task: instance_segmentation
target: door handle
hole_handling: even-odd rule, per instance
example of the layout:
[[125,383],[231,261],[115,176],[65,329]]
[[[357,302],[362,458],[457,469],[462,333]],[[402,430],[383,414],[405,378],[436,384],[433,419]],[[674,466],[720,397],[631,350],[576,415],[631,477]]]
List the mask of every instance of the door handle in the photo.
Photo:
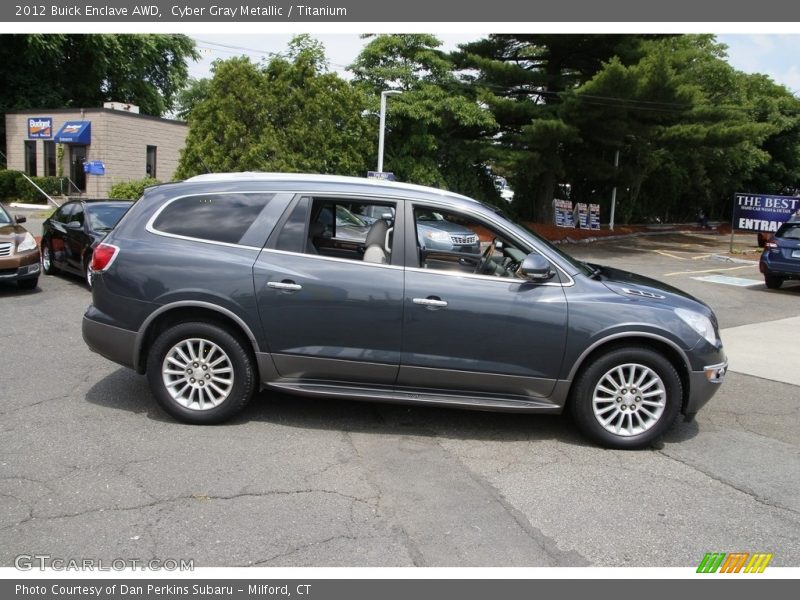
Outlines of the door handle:
[[425,307],[440,308],[447,307],[449,302],[433,297],[429,297],[427,298],[413,298],[413,303],[420,305],[427,306]]
[[285,291],[298,291],[302,289],[302,285],[289,281],[284,281],[280,282],[268,282],[267,285],[270,288],[277,289]]

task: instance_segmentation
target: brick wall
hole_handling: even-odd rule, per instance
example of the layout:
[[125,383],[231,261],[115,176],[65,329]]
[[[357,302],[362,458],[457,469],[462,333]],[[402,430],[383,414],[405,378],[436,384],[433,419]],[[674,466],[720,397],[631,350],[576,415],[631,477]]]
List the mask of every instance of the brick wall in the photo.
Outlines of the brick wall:
[[[188,130],[184,123],[148,117],[105,109],[86,109],[82,119],[80,110],[37,110],[6,114],[7,165],[9,169],[25,171],[24,141],[28,139],[27,121],[29,117],[52,117],[54,136],[65,122],[84,120],[91,121],[91,143],[87,148],[87,161],[98,160],[105,162],[105,176],[87,175],[86,195],[90,197],[108,197],[108,190],[115,183],[139,179],[146,176],[146,149],[148,145],[157,147],[156,178],[166,182],[173,178]],[[45,167],[43,140],[37,140],[37,175],[43,176]],[[63,171],[66,177],[70,172],[70,158],[69,145],[65,144]]]

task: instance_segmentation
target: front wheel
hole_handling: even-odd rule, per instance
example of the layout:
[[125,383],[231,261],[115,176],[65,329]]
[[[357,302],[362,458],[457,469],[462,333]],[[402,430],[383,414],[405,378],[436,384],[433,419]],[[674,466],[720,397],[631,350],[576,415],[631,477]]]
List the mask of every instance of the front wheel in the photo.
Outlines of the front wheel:
[[773,275],[765,275],[765,284],[767,288],[772,289],[779,289],[782,285],[784,280],[781,277]]
[[162,408],[176,419],[191,424],[216,424],[226,421],[242,410],[250,400],[255,390],[255,370],[249,354],[240,340],[225,329],[208,323],[192,322],[174,325],[158,336],[148,354],[147,375],[152,392]]
[[619,449],[635,449],[647,446],[664,434],[674,421],[681,405],[683,392],[680,378],[673,365],[660,353],[645,347],[618,348],[596,358],[581,374],[576,381],[570,401],[572,413],[579,428],[588,437],[605,447]]
[[47,275],[55,275],[59,270],[54,266],[53,259],[53,254],[49,242],[43,241],[41,249],[42,271]]

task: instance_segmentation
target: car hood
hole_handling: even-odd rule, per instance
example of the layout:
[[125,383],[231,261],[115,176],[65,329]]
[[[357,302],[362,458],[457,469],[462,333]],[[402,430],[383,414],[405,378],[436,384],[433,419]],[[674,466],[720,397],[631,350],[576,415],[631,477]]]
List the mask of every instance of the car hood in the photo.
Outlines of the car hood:
[[708,305],[695,297],[682,290],[657,280],[634,273],[611,267],[596,265],[590,265],[600,268],[601,280],[609,290],[629,298],[638,298],[642,300],[650,300],[656,302],[667,302],[676,307],[683,307],[700,311],[712,317],[713,313]]
[[14,224],[0,225],[0,243],[16,242],[18,236],[24,236],[26,229],[20,225]]

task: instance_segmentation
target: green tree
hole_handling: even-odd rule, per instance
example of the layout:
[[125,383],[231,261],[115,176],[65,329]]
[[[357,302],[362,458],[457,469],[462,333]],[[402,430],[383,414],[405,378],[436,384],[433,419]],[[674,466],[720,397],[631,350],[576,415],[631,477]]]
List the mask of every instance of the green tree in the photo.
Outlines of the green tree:
[[441,43],[435,36],[427,34],[394,34],[374,36],[349,68],[354,74],[354,85],[370,97],[370,109],[377,121],[380,93],[385,90],[396,90],[403,93],[391,99],[387,112],[386,129],[385,168],[395,173],[400,180],[444,188],[479,198],[497,201],[498,197],[486,168],[491,156],[491,149],[486,139],[495,131],[495,122],[490,112],[481,106],[474,91],[455,76],[452,58],[440,49]]
[[[161,116],[171,109],[178,93],[188,79],[187,61],[197,57],[192,40],[185,35],[115,34],[16,34],[2,36],[0,50],[0,114],[13,110],[33,108],[100,107],[104,101],[117,101],[137,104],[144,114]],[[0,119],[0,139],[5,143],[4,119]]]
[[293,40],[286,55],[275,55],[264,65],[256,65],[245,57],[216,62],[206,98],[195,105],[189,116],[189,132],[178,170],[179,178],[207,171],[232,171],[255,170],[291,172],[314,172],[348,175],[363,175],[367,167],[366,159],[369,155],[376,129],[362,114],[367,106],[364,95],[334,73],[325,72],[324,52],[318,42],[304,35]]
[[175,116],[179,119],[184,121],[188,120],[189,115],[196,105],[207,98],[211,88],[211,78],[199,78],[201,79],[190,78],[185,87],[178,92],[175,105]]
[[500,172],[508,177],[515,190],[515,208],[523,217],[546,221],[552,218],[552,202],[558,184],[564,182],[567,173],[564,148],[581,140],[577,128],[562,118],[563,94],[578,87],[593,77],[605,61],[617,55],[626,64],[639,58],[642,36],[620,35],[595,35],[499,34],[463,46],[455,56],[457,65],[466,71],[464,77],[480,89],[480,100],[490,108],[499,126],[496,147]]

